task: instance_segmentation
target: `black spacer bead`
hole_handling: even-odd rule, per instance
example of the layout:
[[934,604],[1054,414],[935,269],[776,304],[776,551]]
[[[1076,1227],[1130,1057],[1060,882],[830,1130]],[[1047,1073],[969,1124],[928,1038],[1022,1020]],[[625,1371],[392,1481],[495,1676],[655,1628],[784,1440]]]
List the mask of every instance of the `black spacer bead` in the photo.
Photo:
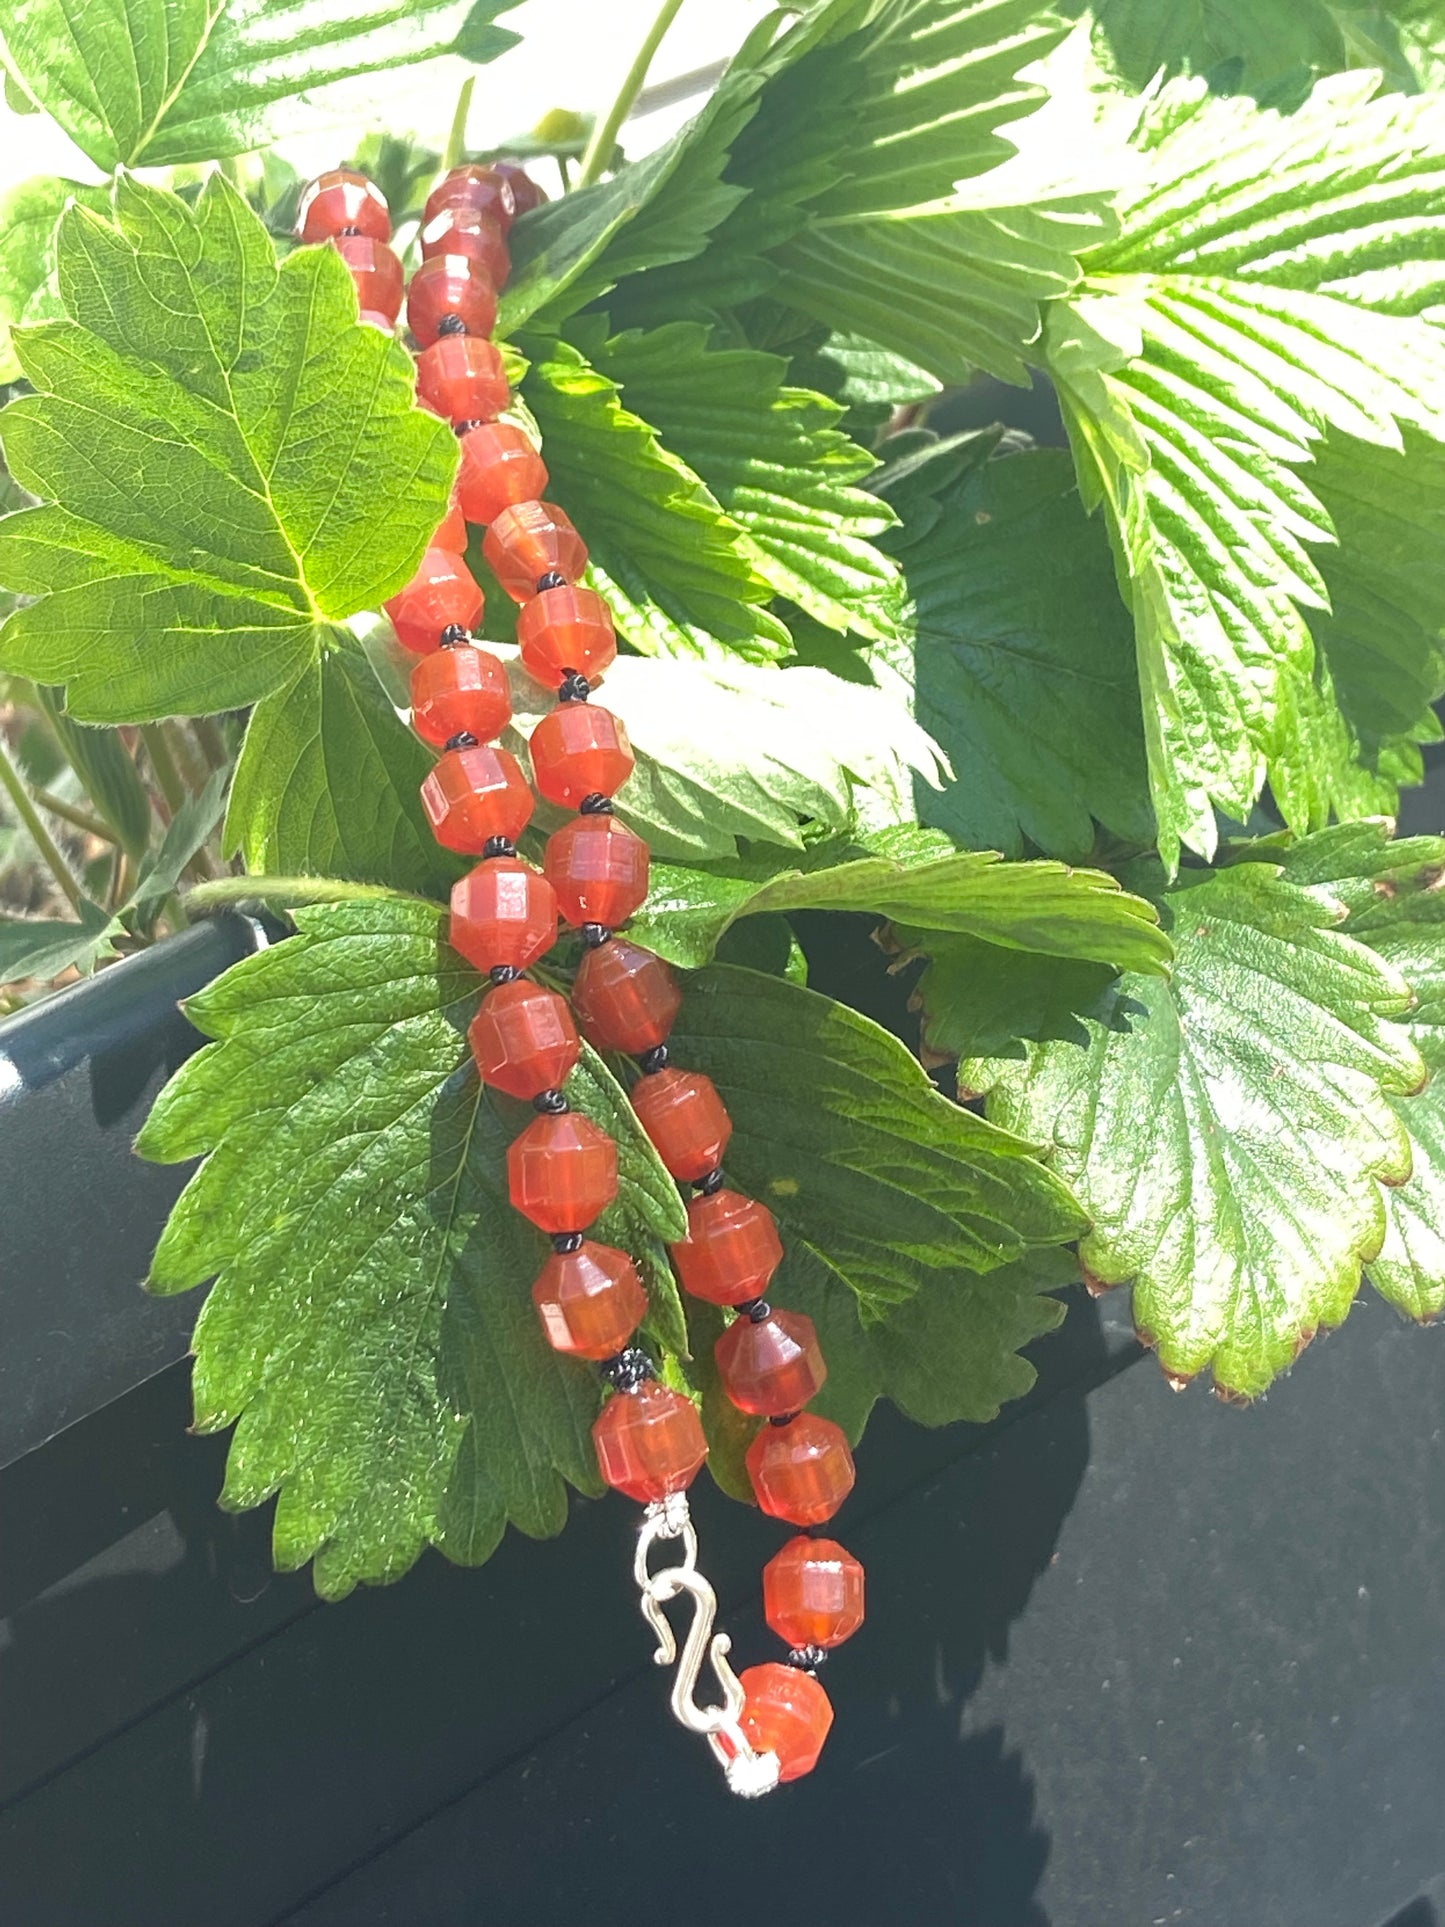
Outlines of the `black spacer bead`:
[[771,1416],[768,1421],[770,1425],[781,1428],[791,1424],[800,1415],[795,1412],[787,1414]]
[[587,702],[591,687],[587,679],[578,672],[571,670],[567,670],[559,687],[558,698],[560,703],[577,702]]
[[464,335],[468,332],[467,323],[460,314],[448,314],[441,317],[437,325],[437,334],[439,338],[447,336]]
[[539,594],[551,589],[568,586],[566,577],[560,571],[552,570],[544,573],[537,580],[535,591]]
[[588,793],[579,806],[580,814],[593,815],[611,814],[613,810],[613,800],[601,792]]
[[491,968],[488,974],[491,982],[497,985],[508,983],[517,980],[522,974],[521,970],[514,965],[501,964]]
[[762,1323],[772,1315],[772,1307],[765,1297],[757,1297],[740,1303],[735,1307],[740,1315],[746,1315],[753,1324]]
[[725,1179],[722,1167],[718,1167],[694,1182],[694,1190],[704,1196],[713,1195],[724,1186]]
[[665,1044],[659,1044],[638,1056],[639,1069],[645,1074],[655,1074],[663,1070],[668,1063],[669,1053]]
[[611,938],[612,932],[608,927],[599,923],[588,922],[581,925],[579,933],[584,946],[590,949],[599,948]]
[[618,1391],[632,1391],[646,1381],[655,1377],[655,1367],[645,1351],[638,1347],[630,1347],[599,1363],[599,1371]]
[[827,1660],[828,1655],[825,1649],[817,1645],[808,1645],[790,1649],[784,1663],[793,1668],[814,1674]]
[[445,749],[451,751],[478,746],[479,740],[471,732],[461,731],[446,740]]
[[569,1111],[571,1107],[563,1091],[557,1088],[550,1088],[535,1095],[532,1100],[535,1110],[545,1115],[559,1115]]
[[338,237],[353,237],[360,236],[363,231],[359,226],[353,225],[349,225],[344,227],[338,231]]
[[449,624],[442,631],[439,640],[441,648],[451,648],[469,643],[471,639],[469,632],[462,624]]
[[489,859],[516,856],[516,844],[512,840],[502,836],[494,836],[487,839],[482,852],[483,857]]
[[460,437],[486,424],[482,418],[470,418],[453,423],[455,434]]
[[580,1249],[584,1241],[583,1234],[579,1232],[560,1232],[551,1234],[551,1240],[554,1250],[560,1255],[567,1255]]

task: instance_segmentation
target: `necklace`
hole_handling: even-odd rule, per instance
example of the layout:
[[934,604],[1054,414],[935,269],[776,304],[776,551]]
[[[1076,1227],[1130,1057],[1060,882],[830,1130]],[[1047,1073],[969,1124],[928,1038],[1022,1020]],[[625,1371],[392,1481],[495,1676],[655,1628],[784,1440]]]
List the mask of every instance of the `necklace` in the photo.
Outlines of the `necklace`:
[[[440,754],[420,794],[438,842],[481,861],[452,890],[450,941],[491,982],[467,1036],[482,1081],[532,1105],[537,1114],[507,1153],[510,1202],[553,1241],[532,1296],[554,1349],[594,1364],[612,1389],[592,1430],[602,1479],[646,1508],[633,1567],[660,1664],[676,1666],[670,1704],[681,1723],[707,1738],[735,1793],[755,1796],[814,1768],[834,1715],[816,1670],[863,1621],[864,1569],[837,1541],[799,1532],[763,1571],[766,1621],[788,1646],[787,1659],[732,1672],[727,1635],[713,1632],[717,1597],[697,1566],[698,1544],[685,1493],[708,1453],[696,1405],[660,1382],[648,1353],[633,1342],[648,1301],[631,1257],[584,1234],[618,1192],[617,1147],[603,1130],[571,1109],[563,1087],[580,1054],[579,1029],[595,1047],[633,1056],[639,1069],[631,1103],[668,1172],[689,1191],[687,1237],[670,1251],[684,1289],[736,1314],[714,1347],[722,1386],[735,1407],[763,1421],[745,1459],[760,1508],[781,1521],[810,1530],[831,1519],[854,1484],[854,1464],[842,1429],[806,1408],[827,1374],[811,1319],[770,1305],[764,1293],[784,1253],[771,1211],[727,1186],[721,1163],[733,1126],[711,1079],[673,1066],[666,1041],[683,996],[667,962],[618,933],[648,894],[647,844],[613,815],[613,800],[635,767],[624,724],[589,698],[617,655],[612,615],[601,595],[580,585],[588,550],[563,510],[543,499],[549,475],[524,430],[501,419],[511,400],[502,357],[490,338],[509,265],[511,221],[547,198],[520,168],[504,164],[453,168],[428,197],[419,234],[423,259],[407,288],[384,197],[367,177],[347,169],[321,175],[301,197],[297,240],[334,245],[353,275],[363,321],[392,332],[405,297],[421,403],[454,425],[462,457],[452,505],[408,586],[385,606],[401,644],[419,658],[411,677],[413,727]],[[540,871],[516,853],[535,801],[518,761],[495,741],[512,718],[505,665],[475,641],[485,596],[464,562],[469,523],[485,527],[484,558],[515,603],[521,665],[558,697],[529,740],[537,795],[576,814],[548,838]],[[525,974],[555,943],[559,914],[585,945],[569,1001]],[[664,1606],[685,1592],[694,1612],[681,1654]],[[722,1701],[699,1706],[695,1691],[709,1663]],[[680,1551],[680,1560],[652,1567],[658,1545]]]

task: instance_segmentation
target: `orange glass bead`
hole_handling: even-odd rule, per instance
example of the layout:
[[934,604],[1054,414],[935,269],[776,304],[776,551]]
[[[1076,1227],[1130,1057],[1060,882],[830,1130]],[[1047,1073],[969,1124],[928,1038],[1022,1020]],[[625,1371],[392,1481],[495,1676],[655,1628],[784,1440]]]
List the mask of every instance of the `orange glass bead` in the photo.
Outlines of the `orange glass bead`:
[[689,1486],[708,1454],[698,1411],[689,1398],[648,1379],[630,1391],[618,1391],[607,1401],[592,1431],[602,1478],[607,1484],[640,1503],[652,1503]]
[[555,689],[572,670],[596,684],[617,657],[615,634],[610,608],[595,591],[561,585],[544,591],[524,603],[517,620],[517,636],[523,667],[536,680]]
[[465,255],[439,254],[422,263],[413,274],[407,294],[407,321],[420,346],[431,346],[439,337],[439,324],[445,316],[458,316],[465,324],[467,334],[490,335],[497,315],[497,291],[486,271]]
[[453,948],[482,973],[503,966],[524,970],[549,950],[556,939],[557,915],[555,894],[544,876],[518,858],[490,858],[456,883],[451,894],[449,939]]
[[474,209],[451,207],[442,209],[422,228],[420,237],[422,258],[426,260],[439,253],[464,255],[478,263],[496,288],[502,288],[510,273],[510,255],[502,226],[493,215]]
[[762,1203],[725,1188],[691,1200],[687,1206],[688,1238],[670,1247],[681,1282],[692,1295],[718,1305],[739,1305],[763,1295],[784,1254],[773,1215]]
[[362,310],[384,315],[390,323],[394,323],[400,311],[404,284],[401,260],[386,243],[364,234],[339,236],[331,243],[347,265],[357,291],[359,305]]
[[519,604],[538,595],[538,582],[548,574],[559,573],[570,581],[582,575],[587,563],[587,549],[567,515],[553,504],[530,499],[507,506],[493,520],[484,539],[484,556],[504,589]]
[[496,220],[504,232],[510,228],[515,212],[515,201],[511,182],[501,170],[491,166],[468,164],[451,169],[429,196],[424,207],[423,225],[428,225],[443,208],[465,208],[489,214]]
[[440,647],[443,632],[454,625],[468,631],[480,621],[484,608],[483,592],[458,555],[435,545],[428,548],[414,577],[400,593],[383,603],[401,644],[413,653],[426,654]]
[[669,1173],[681,1182],[697,1180],[719,1167],[733,1128],[730,1116],[712,1081],[704,1075],[668,1067],[640,1079],[631,1091],[634,1110]]
[[514,755],[492,744],[475,744],[446,751],[426,777],[420,791],[422,805],[438,842],[457,853],[481,855],[491,838],[500,837],[514,843],[530,821],[534,805],[532,793]]
[[745,1669],[739,1677],[745,1699],[739,1723],[755,1750],[776,1753],[780,1767],[779,1781],[786,1783],[806,1775],[815,1767],[834,1717],[826,1692],[815,1678],[800,1669],[770,1661]]
[[468,544],[468,532],[465,518],[460,507],[454,501],[432,538],[429,546],[442,549],[458,556],[464,555]]
[[569,1111],[560,1115],[539,1115],[513,1141],[507,1153],[509,1194],[513,1206],[546,1233],[571,1233],[583,1230],[617,1197],[618,1161],[615,1142],[587,1117]]
[[480,335],[444,335],[422,351],[417,360],[417,393],[421,403],[450,422],[491,421],[506,410],[511,397],[502,356],[494,344]]
[[799,1312],[780,1310],[756,1321],[743,1314],[718,1339],[713,1351],[725,1390],[731,1402],[749,1414],[772,1417],[798,1412],[825,1382],[827,1370],[811,1319]]
[[562,703],[545,715],[534,730],[529,746],[534,779],[538,792],[549,801],[575,810],[590,795],[613,796],[625,783],[636,765],[624,724],[610,712],[589,703]]
[[670,966],[652,951],[619,937],[584,953],[573,985],[572,1004],[584,1034],[595,1047],[642,1055],[666,1040],[682,1004],[682,993]]
[[595,1360],[611,1357],[624,1348],[647,1312],[647,1298],[632,1261],[623,1251],[588,1240],[573,1252],[554,1254],[543,1267],[532,1293],[548,1342],[559,1352]]
[[557,993],[524,979],[517,979],[489,990],[468,1030],[468,1041],[483,1082],[518,1099],[530,1100],[542,1092],[561,1088],[579,1058],[580,1042],[565,999]]
[[570,924],[598,923],[611,930],[626,921],[643,903],[648,891],[649,857],[646,841],[609,815],[579,816],[549,837],[544,856],[544,870],[555,889],[561,914]]
[[519,502],[535,499],[547,485],[547,470],[533,443],[521,429],[506,423],[496,422],[474,427],[460,437],[461,461],[457,481],[457,496],[469,521],[489,525],[503,510]]
[[458,734],[467,733],[486,743],[502,732],[511,718],[510,692],[505,669],[497,657],[468,643],[432,651],[415,666],[410,679],[413,727],[425,741],[439,748]]
[[512,189],[515,212],[518,217],[548,202],[549,198],[545,191],[516,163],[501,161],[490,164],[493,172],[508,183]]
[[361,308],[358,314],[358,324],[371,326],[391,336],[395,331],[394,318],[378,311]]
[[806,1411],[782,1426],[763,1425],[746,1453],[747,1469],[761,1509],[771,1516],[805,1528],[832,1518],[852,1489],[856,1475],[852,1455],[842,1429],[831,1421]]
[[359,229],[362,234],[382,243],[390,239],[391,226],[388,205],[380,190],[365,176],[351,169],[336,169],[322,174],[306,188],[299,205],[295,231],[298,241],[313,245],[340,235],[348,228]]
[[792,1647],[816,1646],[831,1650],[855,1634],[864,1619],[864,1570],[861,1563],[835,1540],[801,1535],[789,1541],[763,1568],[765,1614],[769,1627]]

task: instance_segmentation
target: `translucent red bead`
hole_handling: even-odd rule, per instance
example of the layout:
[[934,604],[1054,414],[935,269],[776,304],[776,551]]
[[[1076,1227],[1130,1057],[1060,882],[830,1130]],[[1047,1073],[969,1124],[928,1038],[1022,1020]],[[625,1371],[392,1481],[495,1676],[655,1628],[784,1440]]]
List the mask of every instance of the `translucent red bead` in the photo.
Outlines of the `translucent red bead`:
[[[570,582],[586,570],[587,550],[570,519],[556,505],[536,500],[514,503],[495,516],[484,539],[484,556],[504,590],[518,603],[544,599],[537,594],[539,581],[548,574],[559,573]],[[523,641],[519,617],[518,642]]]
[[459,880],[452,890],[449,938],[452,946],[481,972],[503,966],[524,970],[539,959],[555,943],[557,928],[556,898],[551,886],[541,874],[518,858],[491,858]]
[[417,393],[423,404],[449,421],[491,421],[506,410],[511,396],[502,356],[491,341],[472,335],[446,335],[436,340],[419,355],[417,362]]
[[613,796],[625,783],[636,765],[624,724],[606,710],[589,703],[561,703],[540,720],[530,740],[529,748],[536,789],[546,800],[575,810],[589,795]]
[[415,666],[410,679],[413,725],[424,741],[439,748],[456,735],[466,732],[484,743],[501,733],[511,718],[510,692],[504,667],[496,656],[467,643],[432,651]]
[[634,1390],[618,1392],[608,1401],[592,1429],[601,1474],[606,1483],[639,1503],[650,1504],[689,1486],[708,1454],[698,1411],[688,1397],[647,1379]]
[[427,549],[417,572],[406,588],[383,604],[403,646],[414,653],[423,654],[439,648],[443,631],[454,624],[469,631],[480,622],[484,607],[484,594],[458,555],[434,545]]
[[500,168],[484,165],[468,164],[450,170],[429,196],[424,206],[423,225],[429,225],[442,209],[467,209],[491,215],[504,232],[510,228],[516,209],[512,182]]
[[573,984],[573,1006],[585,1036],[597,1047],[641,1055],[666,1040],[682,1004],[682,992],[669,965],[654,953],[621,937],[585,952]]
[[763,1572],[764,1613],[769,1627],[792,1647],[816,1646],[831,1650],[855,1634],[864,1619],[864,1570],[860,1562],[835,1540],[800,1535],[787,1543],[766,1565]]
[[747,1469],[761,1510],[797,1526],[815,1526],[833,1517],[854,1485],[855,1468],[845,1435],[835,1423],[806,1411],[784,1426],[763,1425],[746,1454]]
[[631,1259],[623,1251],[587,1240],[574,1252],[554,1254],[547,1262],[533,1288],[533,1297],[548,1341],[557,1351],[592,1360],[609,1358],[624,1348],[647,1311],[647,1297]]
[[508,423],[494,422],[475,427],[460,437],[460,462],[456,490],[467,520],[489,525],[503,510],[519,502],[535,498],[547,485],[547,470],[533,443],[522,430]]
[[514,843],[530,821],[534,805],[532,792],[514,756],[493,744],[479,744],[446,751],[421,785],[421,802],[438,842],[457,853],[481,855],[488,841],[498,836]]
[[609,815],[577,817],[549,838],[544,856],[544,871],[553,885],[562,917],[575,926],[594,922],[611,930],[626,921],[646,900],[649,876],[649,855],[646,841]]
[[756,1750],[777,1754],[781,1781],[787,1783],[805,1775],[815,1767],[834,1717],[826,1692],[814,1677],[795,1667],[770,1662],[745,1669],[740,1676],[745,1701],[739,1724]]
[[719,1338],[713,1350],[726,1394],[735,1405],[749,1414],[772,1417],[797,1412],[823,1386],[827,1373],[813,1323],[804,1313],[778,1309],[758,1322],[743,1314]]
[[518,164],[504,161],[491,163],[492,172],[511,186],[515,212],[519,216],[547,203],[549,196]]
[[784,1254],[773,1215],[764,1205],[725,1187],[688,1203],[688,1238],[670,1248],[681,1283],[692,1295],[719,1305],[739,1305],[763,1295]]
[[555,992],[522,978],[490,989],[468,1031],[469,1044],[483,1082],[514,1097],[528,1101],[543,1092],[560,1088],[576,1065],[581,1044],[565,999]]
[[404,280],[401,260],[385,242],[364,234],[336,236],[332,244],[346,263],[357,291],[359,306],[362,310],[384,315],[393,324],[401,310]]
[[460,318],[468,334],[488,335],[496,321],[497,292],[489,276],[468,256],[448,253],[435,255],[421,264],[413,274],[407,296],[407,320],[413,334],[423,347],[437,342],[441,320],[448,315]]
[[571,1233],[583,1230],[617,1197],[617,1150],[614,1141],[587,1117],[572,1113],[538,1116],[513,1141],[508,1151],[509,1196],[514,1207],[546,1233]]
[[669,1173],[684,1183],[702,1178],[721,1164],[724,1151],[732,1133],[732,1121],[710,1078],[669,1067],[640,1079],[631,1092],[634,1110]]
[[454,501],[432,538],[429,546],[463,557],[468,545],[468,533],[465,516]]
[[295,231],[298,240],[304,244],[316,244],[340,235],[348,228],[358,229],[361,234],[383,243],[390,238],[391,226],[387,202],[377,187],[364,175],[346,168],[323,173],[306,190],[299,205]]
[[420,238],[422,256],[426,260],[439,253],[465,256],[476,262],[497,290],[504,286],[510,271],[510,256],[502,226],[493,215],[473,209],[451,207],[442,209],[422,228]]
[[593,591],[561,585],[542,592],[524,604],[517,619],[517,637],[523,666],[534,679],[555,689],[567,673],[574,671],[596,684],[616,659],[616,639],[611,613],[602,597]]

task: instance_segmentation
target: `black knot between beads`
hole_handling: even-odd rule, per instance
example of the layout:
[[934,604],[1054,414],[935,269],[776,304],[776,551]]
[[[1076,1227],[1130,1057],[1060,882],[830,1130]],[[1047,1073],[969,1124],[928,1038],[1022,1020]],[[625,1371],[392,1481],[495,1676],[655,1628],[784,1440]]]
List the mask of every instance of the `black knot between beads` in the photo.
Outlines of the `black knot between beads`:
[[478,746],[479,740],[471,732],[461,731],[446,740],[445,748],[448,752]]
[[629,1391],[655,1377],[655,1368],[647,1353],[638,1347],[630,1347],[601,1362],[598,1367],[599,1373],[619,1391]]
[[717,1167],[694,1182],[694,1190],[702,1196],[712,1196],[724,1186],[724,1173],[721,1167]]
[[361,236],[363,231],[359,226],[351,225],[342,228],[338,231],[339,237],[354,237]]
[[579,702],[586,702],[590,694],[591,686],[587,678],[576,671],[568,670],[559,686],[558,699],[560,703]]
[[492,967],[488,974],[491,982],[497,985],[509,983],[518,979],[522,973],[517,966],[503,964]]
[[580,1249],[584,1241],[582,1232],[559,1232],[551,1235],[551,1241],[555,1252],[561,1255],[568,1255]]
[[586,815],[599,815],[613,813],[613,800],[601,792],[593,792],[584,797],[579,806],[580,813]]
[[454,648],[470,641],[469,631],[462,625],[453,623],[446,626],[442,631],[439,639],[441,648]]
[[792,1424],[799,1415],[797,1412],[771,1416],[768,1421],[771,1426],[781,1428]]
[[772,1308],[766,1298],[759,1297],[739,1303],[737,1309],[740,1315],[746,1315],[752,1323],[759,1324],[772,1316]]
[[546,1115],[560,1115],[570,1110],[570,1104],[563,1091],[557,1088],[550,1088],[535,1095],[532,1100],[534,1108],[540,1113]]
[[554,570],[545,571],[536,581],[536,592],[540,594],[552,589],[567,586],[567,578],[561,572]]
[[487,839],[482,852],[484,858],[491,859],[516,856],[516,843],[510,839],[502,836],[494,836]]
[[828,1656],[826,1650],[814,1644],[791,1648],[786,1657],[785,1663],[790,1667],[814,1674],[825,1662]]
[[590,949],[597,949],[610,940],[612,934],[609,928],[603,924],[589,922],[582,925],[579,933],[584,946]]
[[469,331],[465,320],[460,314],[446,314],[441,317],[437,325],[437,337],[464,335]]
[[482,418],[470,418],[454,423],[454,433],[460,437],[476,429],[486,425]]
[[667,1065],[669,1055],[666,1044],[660,1044],[639,1055],[638,1062],[640,1070],[645,1074],[655,1074],[663,1070]]

